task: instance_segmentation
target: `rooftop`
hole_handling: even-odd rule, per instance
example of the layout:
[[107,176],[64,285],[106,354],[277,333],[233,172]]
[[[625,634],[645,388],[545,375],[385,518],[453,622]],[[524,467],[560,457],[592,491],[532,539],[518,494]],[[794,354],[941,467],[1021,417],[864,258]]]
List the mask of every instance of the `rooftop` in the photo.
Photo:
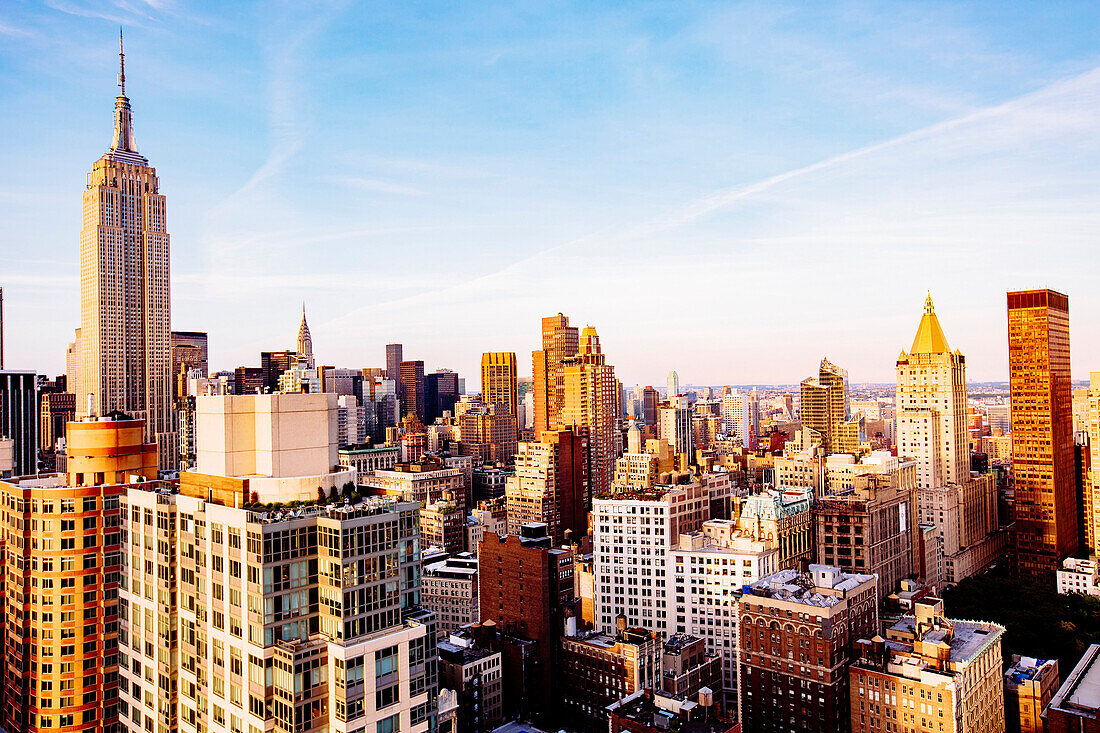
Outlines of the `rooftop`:
[[756,581],[748,586],[752,595],[820,607],[828,607],[836,605],[846,597],[847,591],[856,589],[865,583],[875,581],[876,575],[846,573],[835,567],[816,564],[811,564],[807,574],[791,569],[783,570]]
[[1094,643],[1088,649],[1049,704],[1048,710],[1057,709],[1079,717],[1096,718],[1100,709],[1100,645]]
[[451,635],[448,640],[440,642],[437,646],[441,661],[453,664],[467,664],[479,661],[495,654],[499,655],[499,652],[495,652],[491,649],[478,646],[471,639],[455,635]]
[[648,693],[643,690],[630,695],[606,708],[612,714],[650,728],[666,731],[679,731],[683,733],[724,733],[739,730],[738,725],[727,720],[719,719],[706,708],[696,701],[679,699],[657,694]]
[[1010,687],[1018,686],[1027,681],[1041,678],[1052,672],[1057,675],[1057,660],[1044,660],[1031,657],[1015,655],[1013,663],[1004,673],[1005,683]]
[[[935,628],[923,632],[922,640],[927,644],[945,644],[949,646],[949,661],[955,663],[967,663],[976,657],[992,639],[1003,634],[1004,629],[996,624],[980,622],[955,620],[950,622],[951,627]],[[916,617],[906,615],[891,627],[891,631],[912,634],[916,634]],[[886,645],[894,651],[902,653],[913,653],[913,645],[904,642],[889,640]]]

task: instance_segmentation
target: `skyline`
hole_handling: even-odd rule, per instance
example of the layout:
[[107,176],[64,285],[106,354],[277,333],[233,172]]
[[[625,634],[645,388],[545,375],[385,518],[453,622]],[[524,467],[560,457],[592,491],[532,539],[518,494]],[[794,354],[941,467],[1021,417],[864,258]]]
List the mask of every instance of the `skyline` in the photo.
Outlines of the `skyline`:
[[[663,384],[663,374],[676,368],[685,384],[798,383],[824,356],[849,370],[853,382],[890,383],[896,354],[911,341],[926,290],[931,289],[951,347],[964,351],[972,381],[1007,380],[1006,290],[1045,286],[1069,294],[1074,373],[1079,380],[1100,364],[1100,345],[1085,341],[1100,320],[1089,234],[1096,230],[1100,69],[1084,39],[1100,15],[1083,4],[1050,21],[1004,10],[1000,23],[966,24],[980,4],[918,18],[899,10],[895,25],[852,7],[798,13],[748,5],[723,13],[702,8],[544,13],[553,23],[535,30],[538,13],[517,11],[504,22],[462,10],[429,18],[388,8],[375,19],[360,6],[331,7],[305,25],[287,15],[250,33],[243,12],[155,3],[91,17],[93,5],[58,3],[0,10],[5,104],[25,112],[6,116],[3,149],[13,168],[29,174],[0,188],[0,209],[15,243],[3,252],[7,364],[54,374],[64,371],[64,349],[78,323],[79,196],[88,165],[109,146],[118,21],[126,24],[128,93],[134,106],[137,147],[155,165],[168,201],[168,229],[173,241],[173,329],[209,331],[213,368],[256,363],[260,349],[292,348],[302,299],[309,308],[315,351],[323,363],[354,367],[382,364],[385,343],[402,342],[408,357],[475,379],[482,351],[515,351],[527,376],[541,316],[563,311],[578,325],[593,324],[623,383]],[[872,36],[891,28],[896,39],[917,28],[938,41],[901,45],[894,67],[880,66],[888,43]],[[1049,48],[1041,32],[1006,56],[1012,34],[1057,23],[1070,35]],[[749,64],[717,36],[733,27],[765,50]],[[821,16],[835,25],[812,33],[804,20]],[[836,24],[860,41],[848,52]],[[447,33],[458,19],[473,36]],[[35,122],[35,145],[26,145],[28,120]],[[938,58],[932,70],[907,66]],[[371,46],[351,48],[361,34]]]

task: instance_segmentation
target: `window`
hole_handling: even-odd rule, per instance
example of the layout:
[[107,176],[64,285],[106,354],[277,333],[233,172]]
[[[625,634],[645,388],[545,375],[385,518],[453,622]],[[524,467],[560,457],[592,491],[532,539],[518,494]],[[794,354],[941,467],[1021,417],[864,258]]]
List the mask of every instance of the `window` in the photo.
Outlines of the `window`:
[[376,658],[376,678],[380,678],[386,675],[396,672],[398,669],[398,646],[395,645],[378,651]]
[[399,730],[399,714],[393,715],[378,721],[376,725],[376,729],[377,733],[397,733]]

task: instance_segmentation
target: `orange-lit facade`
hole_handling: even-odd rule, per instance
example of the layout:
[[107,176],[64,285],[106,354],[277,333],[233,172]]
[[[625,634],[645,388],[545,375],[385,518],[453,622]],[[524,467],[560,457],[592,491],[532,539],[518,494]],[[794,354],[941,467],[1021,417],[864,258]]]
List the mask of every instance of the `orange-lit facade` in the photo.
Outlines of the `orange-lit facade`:
[[1010,392],[1011,396],[1012,462],[1015,485],[1016,564],[1019,574],[1041,579],[1051,579],[1064,558],[1077,551],[1077,514],[1075,500],[1068,297],[1051,290],[1041,289],[1007,293]]
[[130,476],[136,475],[146,480],[156,479],[158,466],[156,444],[143,442],[144,425],[142,420],[111,420],[102,418],[94,421],[69,422],[67,426],[67,481],[70,486],[128,483]]
[[517,368],[517,361],[515,352],[487,352],[482,355],[481,367],[482,401],[485,405],[504,404],[511,415],[518,415]]
[[589,325],[582,332],[576,356],[564,361],[563,372],[564,382],[561,427],[569,427],[575,430],[587,429],[588,444],[589,495],[593,497],[607,494],[610,490],[616,461],[622,451],[622,434],[618,424],[620,409],[620,388],[613,366],[607,364],[596,330]]
[[579,343],[579,329],[569,326],[568,317],[558,312],[556,316],[542,318],[542,349],[532,352],[534,393],[534,432],[536,439],[543,431],[557,429],[561,424],[561,415],[564,404],[564,390],[565,386],[563,361],[577,354]]
[[143,420],[103,420],[68,424],[68,444],[76,448],[69,460],[69,475],[19,477],[0,483],[4,553],[5,643],[3,729],[23,732],[104,733],[117,729],[118,646],[120,561],[119,503],[129,476],[156,476],[156,444],[144,442]]

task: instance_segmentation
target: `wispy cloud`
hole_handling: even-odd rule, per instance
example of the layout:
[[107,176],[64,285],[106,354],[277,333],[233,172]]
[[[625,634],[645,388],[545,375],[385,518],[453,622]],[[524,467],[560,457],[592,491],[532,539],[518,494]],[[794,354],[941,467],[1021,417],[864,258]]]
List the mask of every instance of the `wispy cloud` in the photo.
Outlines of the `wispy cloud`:
[[415,187],[390,181],[352,176],[340,176],[333,178],[336,182],[355,189],[379,193],[417,196],[422,195],[423,191]]
[[[445,309],[458,322],[477,321],[504,305],[513,316],[495,327],[507,330],[518,317],[588,305],[588,319],[612,313],[606,298],[593,298],[611,282],[644,284],[690,282],[695,256],[706,256],[707,272],[721,279],[728,270],[737,302],[766,303],[773,279],[784,297],[813,301],[826,282],[834,296],[837,278],[870,279],[884,287],[897,287],[900,268],[912,257],[907,274],[917,289],[939,282],[961,309],[976,307],[956,290],[969,272],[952,264],[968,252],[965,262],[981,262],[989,272],[997,320],[1005,285],[1003,267],[1012,261],[999,247],[1050,252],[1049,232],[1058,232],[1057,249],[1065,259],[1092,240],[1100,222],[1096,174],[1082,179],[1072,169],[1100,156],[1095,144],[1083,149],[1081,140],[1094,140],[1100,118],[1100,68],[1005,102],[743,185],[719,189],[637,223],[603,229],[523,257],[494,272],[429,291],[357,309],[326,325],[335,334],[376,333],[377,327],[360,324],[403,321],[403,314]],[[799,361],[809,364],[821,350],[888,365],[893,355],[874,354],[881,344],[867,341],[857,302],[832,300],[802,315],[803,325],[831,323],[828,336],[823,332],[775,349],[774,376],[795,380]],[[974,378],[994,378],[1004,357],[976,320],[956,325],[952,341],[976,352]],[[615,360],[633,371],[659,368],[646,344],[663,322],[656,313],[639,330],[617,321],[618,336],[628,341]],[[728,328],[710,319],[700,335],[680,321],[668,325],[690,340],[695,369],[713,371],[720,349],[713,339],[732,337]],[[901,341],[911,336],[904,306],[878,296],[871,296],[901,315],[879,313],[883,322],[900,325]],[[750,382],[769,378],[756,361],[735,364]],[[692,295],[696,308],[722,307],[703,290]],[[461,350],[443,330],[429,327],[427,337]],[[1005,164],[1031,186],[1023,188],[998,173]],[[1100,319],[1100,303],[1093,299],[1077,310]],[[869,372],[865,366],[861,378],[889,378],[888,366]],[[742,215],[764,205],[768,214]],[[741,221],[721,215],[742,211]],[[1055,180],[1068,190],[1048,189]],[[1043,275],[1036,267],[1024,280]]]

